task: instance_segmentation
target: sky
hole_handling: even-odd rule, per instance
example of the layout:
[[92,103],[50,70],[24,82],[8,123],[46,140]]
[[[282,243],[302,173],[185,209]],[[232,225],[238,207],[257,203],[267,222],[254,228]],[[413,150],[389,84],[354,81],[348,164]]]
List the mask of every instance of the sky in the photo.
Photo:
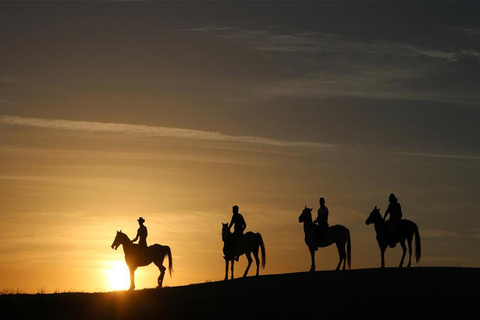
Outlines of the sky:
[[[373,227],[365,225],[365,220],[376,205],[385,213],[390,192],[396,193],[405,217],[418,224],[422,241],[422,261],[412,265],[480,267],[480,193],[478,185],[480,178],[480,40],[479,3],[465,2],[41,2],[0,2],[0,261],[0,290],[11,288],[25,292],[106,291],[128,288],[128,276],[121,247],[116,251],[110,248],[118,229],[134,238],[140,216],[146,219],[149,244],[158,243],[172,247],[174,274],[165,278],[164,285],[175,286],[221,280],[225,276],[220,224],[231,220],[233,205],[238,205],[247,223],[247,230],[261,233],[265,243],[267,263],[261,275],[309,271],[310,259],[298,217],[305,205],[317,212],[319,196],[326,198],[330,225],[342,224],[351,230],[353,269],[380,267],[380,256]],[[339,261],[335,246],[316,251],[317,270],[333,270]],[[152,265],[137,269],[136,280],[138,289],[155,287],[158,269]],[[397,267],[402,252],[400,247],[386,250],[386,267]],[[246,259],[242,257],[234,270],[237,277],[245,271]]]

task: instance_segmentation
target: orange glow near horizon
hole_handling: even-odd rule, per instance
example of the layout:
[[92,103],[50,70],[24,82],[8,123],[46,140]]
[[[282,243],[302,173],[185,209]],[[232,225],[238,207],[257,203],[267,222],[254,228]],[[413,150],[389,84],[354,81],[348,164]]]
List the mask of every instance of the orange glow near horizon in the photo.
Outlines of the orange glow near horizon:
[[116,260],[109,263],[109,267],[104,270],[105,275],[107,279],[107,284],[108,286],[107,291],[122,290],[127,290],[129,287],[129,270],[127,266],[124,261],[120,261]]

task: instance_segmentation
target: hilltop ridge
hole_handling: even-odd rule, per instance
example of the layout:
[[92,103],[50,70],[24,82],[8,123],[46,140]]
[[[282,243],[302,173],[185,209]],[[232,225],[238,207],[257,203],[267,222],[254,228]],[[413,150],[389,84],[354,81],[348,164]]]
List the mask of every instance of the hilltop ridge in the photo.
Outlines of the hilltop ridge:
[[368,319],[423,319],[437,317],[447,318],[467,316],[474,318],[480,315],[477,307],[478,287],[480,276],[480,268],[419,267],[406,269],[389,268],[383,269],[367,269],[340,271],[322,271],[260,276],[230,281],[222,281],[159,289],[147,289],[130,292],[48,294],[44,295],[12,295],[0,296],[0,306],[7,319],[213,319],[298,319],[313,317],[327,319],[345,319],[349,318]]

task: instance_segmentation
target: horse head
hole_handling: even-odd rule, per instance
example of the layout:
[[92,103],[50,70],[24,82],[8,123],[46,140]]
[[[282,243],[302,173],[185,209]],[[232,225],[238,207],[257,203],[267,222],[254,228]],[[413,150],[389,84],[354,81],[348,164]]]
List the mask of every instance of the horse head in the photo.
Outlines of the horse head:
[[118,247],[124,243],[125,239],[127,236],[120,230],[119,232],[118,230],[115,238],[111,246],[111,248],[117,250]]
[[366,220],[365,223],[368,225],[372,223],[375,223],[381,220],[381,216],[380,209],[379,207],[378,209],[376,205],[375,207],[372,211],[369,216]]
[[299,217],[299,223],[305,222],[312,221],[312,217],[311,213],[313,209],[314,208],[307,208],[306,205],[302,212],[300,216]]

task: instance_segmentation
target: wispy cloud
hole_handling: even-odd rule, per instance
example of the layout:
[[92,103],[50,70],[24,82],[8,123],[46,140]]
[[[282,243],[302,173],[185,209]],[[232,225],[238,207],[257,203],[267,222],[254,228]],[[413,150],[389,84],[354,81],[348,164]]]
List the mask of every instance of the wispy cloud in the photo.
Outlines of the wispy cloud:
[[217,37],[229,39],[238,44],[254,48],[256,50],[267,52],[295,52],[318,53],[336,53],[340,54],[351,53],[358,54],[418,57],[422,56],[424,57],[455,61],[465,52],[461,51],[447,51],[434,48],[420,46],[409,43],[380,40],[360,40],[340,34],[314,31],[289,32],[285,30],[280,30],[274,31],[266,29],[261,29],[255,30],[226,27],[207,26],[198,28],[186,29],[184,31],[193,31],[207,33]]
[[480,60],[480,52],[473,48],[466,46],[445,47],[439,38],[423,45],[413,42],[378,39],[367,37],[349,36],[348,32],[344,34],[313,31],[299,31],[280,28],[249,29],[209,26],[187,30],[193,32],[198,32],[225,39],[241,46],[255,50],[277,61],[288,76],[257,90],[257,98],[294,97],[320,97],[341,96],[451,102],[471,105],[479,103],[478,82],[471,77],[463,77],[462,82],[452,85],[451,80],[461,78],[464,71],[458,62],[464,59]]
[[172,138],[198,140],[255,144],[284,147],[300,147],[319,148],[332,147],[336,145],[315,142],[299,141],[291,141],[279,140],[271,138],[252,136],[234,136],[216,132],[177,128],[154,126],[149,126],[132,124],[110,123],[78,121],[55,119],[30,118],[4,115],[0,117],[0,123],[5,125],[22,126],[63,130],[69,130],[93,132],[108,133],[130,134]]
[[468,160],[480,160],[479,156],[458,155],[439,154],[429,153],[414,153],[402,152],[398,152],[394,154],[410,156],[422,157],[439,158],[451,159]]

